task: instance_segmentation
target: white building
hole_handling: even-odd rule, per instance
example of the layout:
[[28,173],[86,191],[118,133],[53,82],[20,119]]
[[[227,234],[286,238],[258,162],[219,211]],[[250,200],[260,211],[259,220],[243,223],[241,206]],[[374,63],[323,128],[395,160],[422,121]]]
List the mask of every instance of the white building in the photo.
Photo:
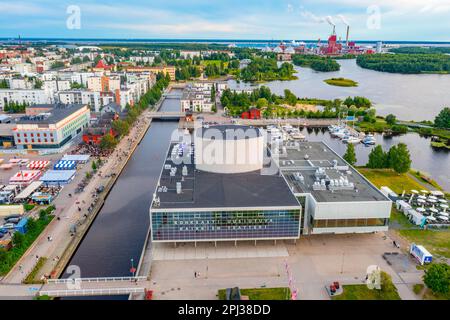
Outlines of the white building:
[[294,194],[299,200],[304,209],[303,234],[334,234],[357,233],[368,233],[382,231],[387,231],[391,212],[392,202],[378,189],[345,161],[323,142],[285,142],[281,148],[272,146],[272,155],[276,160],[282,173]]
[[155,57],[153,56],[133,56],[128,59],[132,62],[141,62],[147,64],[153,64]]
[[[19,121],[14,131],[14,135],[15,143],[19,149],[31,149],[35,150],[44,149],[59,149],[67,145],[73,139],[81,134],[83,130],[88,127],[90,116],[90,111],[88,105],[47,105],[47,111],[41,115],[28,117]],[[38,108],[42,108],[42,106],[35,106]]]
[[34,73],[35,69],[34,69],[32,64],[28,63],[18,63],[13,65],[13,70],[18,73],[19,73],[22,75],[26,75]]
[[99,112],[103,106],[107,105],[110,103],[115,102],[115,96],[111,93],[93,92],[85,90],[71,90],[67,91],[61,91],[57,93],[58,101],[63,104],[84,104],[89,105],[90,109],[96,112]]
[[70,90],[71,88],[71,82],[67,80],[51,80],[49,81],[44,81],[43,84],[43,88],[48,94],[52,96],[53,95],[57,92],[59,91]]
[[29,89],[33,89],[33,84],[32,82],[22,78],[11,78],[9,81],[9,88],[12,89],[23,89],[21,90]]
[[6,103],[14,102],[19,103],[27,103],[28,105],[39,104],[46,104],[53,103],[53,97],[49,95],[46,91],[41,89],[37,90],[23,90],[17,89],[19,90],[9,89],[0,89],[0,109],[4,110],[3,109]]

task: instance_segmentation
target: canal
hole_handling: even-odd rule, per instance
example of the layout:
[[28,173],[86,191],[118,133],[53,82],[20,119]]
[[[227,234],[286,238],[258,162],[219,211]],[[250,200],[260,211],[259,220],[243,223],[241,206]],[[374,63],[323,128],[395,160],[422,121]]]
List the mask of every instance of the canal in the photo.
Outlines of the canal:
[[[148,131],[116,182],[97,217],[70,261],[69,266],[78,266],[82,277],[130,276],[131,260],[134,259],[134,267],[137,266],[149,226],[149,210],[152,199],[152,195],[156,187],[172,133],[178,126],[178,122],[163,122],[153,121]],[[179,99],[165,99],[160,111],[178,111],[181,103]],[[67,277],[71,275],[65,273],[62,277]]]

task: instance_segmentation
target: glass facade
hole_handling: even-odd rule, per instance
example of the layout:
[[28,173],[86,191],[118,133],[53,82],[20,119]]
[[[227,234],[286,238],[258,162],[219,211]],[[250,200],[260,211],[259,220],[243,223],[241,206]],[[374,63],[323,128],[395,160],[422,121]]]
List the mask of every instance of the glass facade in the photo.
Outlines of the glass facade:
[[324,219],[316,220],[311,217],[310,225],[314,228],[324,228],[357,227],[367,227],[384,226],[388,226],[389,218],[373,218],[351,219]]
[[300,210],[260,211],[231,211],[209,212],[178,212],[174,213],[156,212],[152,212],[152,237],[154,241],[189,241],[210,240],[263,239],[298,238],[301,218]]

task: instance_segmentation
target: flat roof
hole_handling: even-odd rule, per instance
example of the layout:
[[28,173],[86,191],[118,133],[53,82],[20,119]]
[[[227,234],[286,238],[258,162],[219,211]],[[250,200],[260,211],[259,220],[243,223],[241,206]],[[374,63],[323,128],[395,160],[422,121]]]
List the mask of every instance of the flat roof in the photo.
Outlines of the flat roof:
[[77,154],[69,155],[71,154],[67,154],[63,156],[61,160],[66,161],[73,161],[82,162],[86,162],[89,160],[90,156],[91,155],[85,154]]
[[[346,202],[369,201],[391,201],[386,197],[378,189],[360,174],[357,170],[350,166],[337,154],[328,146],[323,142],[288,142],[283,145],[286,147],[286,154],[279,157],[279,165],[283,174],[288,182],[294,193],[311,193],[317,202]],[[322,176],[319,180],[332,180],[334,181],[342,179],[348,181],[348,185],[337,187],[328,186],[325,190],[316,190],[313,186],[317,180],[316,175],[316,171],[319,167],[323,169]],[[304,179],[304,181],[297,179],[298,172]]]
[[[166,162],[164,164],[159,184],[156,192],[161,204],[157,207],[153,206],[153,209],[166,209],[221,208],[246,207],[257,207],[262,209],[266,207],[300,207],[299,203],[289,188],[283,177],[279,174],[275,175],[264,175],[259,171],[235,174],[221,174],[205,172],[195,169],[193,162],[193,156],[190,154],[191,146],[185,146],[184,150],[188,156],[186,157],[191,160],[191,164],[175,164],[171,156],[172,150],[176,144],[172,143],[169,149]],[[177,182],[182,182],[182,194],[177,194],[176,188]],[[166,165],[177,169],[174,177],[170,175],[170,169],[165,169]],[[187,169],[187,175],[183,177],[182,172],[185,165]],[[162,191],[166,188],[166,192]]]
[[38,180],[45,182],[50,181],[48,182],[52,182],[61,181],[62,182],[70,180],[75,174],[77,170],[49,170]]
[[[47,116],[32,116],[24,117],[17,121],[18,124],[53,124],[58,122],[66,118],[75,112],[81,109],[87,105],[84,104],[72,104],[68,105],[53,105],[52,109],[47,112],[51,115]],[[40,107],[38,105],[34,107]]]
[[230,125],[224,124],[226,125],[218,125],[203,127],[202,130],[196,130],[197,137],[204,137],[208,138],[213,137],[216,139],[230,140],[245,139],[260,137],[262,136],[262,131],[258,128],[249,126],[241,125]]

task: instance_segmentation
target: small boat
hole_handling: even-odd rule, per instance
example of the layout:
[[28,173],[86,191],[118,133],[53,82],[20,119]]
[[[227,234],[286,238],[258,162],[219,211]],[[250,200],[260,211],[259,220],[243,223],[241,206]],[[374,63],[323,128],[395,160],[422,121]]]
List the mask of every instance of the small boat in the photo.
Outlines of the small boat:
[[348,131],[346,130],[342,130],[334,132],[331,134],[334,136],[342,139],[348,135]]
[[361,142],[361,139],[353,136],[351,136],[345,141],[343,142],[351,144],[356,144]]
[[296,140],[304,140],[307,138],[304,135],[299,132],[293,132],[291,135],[292,138]]
[[361,142],[366,145],[375,145],[376,143],[376,138],[371,134],[369,134],[365,136]]

